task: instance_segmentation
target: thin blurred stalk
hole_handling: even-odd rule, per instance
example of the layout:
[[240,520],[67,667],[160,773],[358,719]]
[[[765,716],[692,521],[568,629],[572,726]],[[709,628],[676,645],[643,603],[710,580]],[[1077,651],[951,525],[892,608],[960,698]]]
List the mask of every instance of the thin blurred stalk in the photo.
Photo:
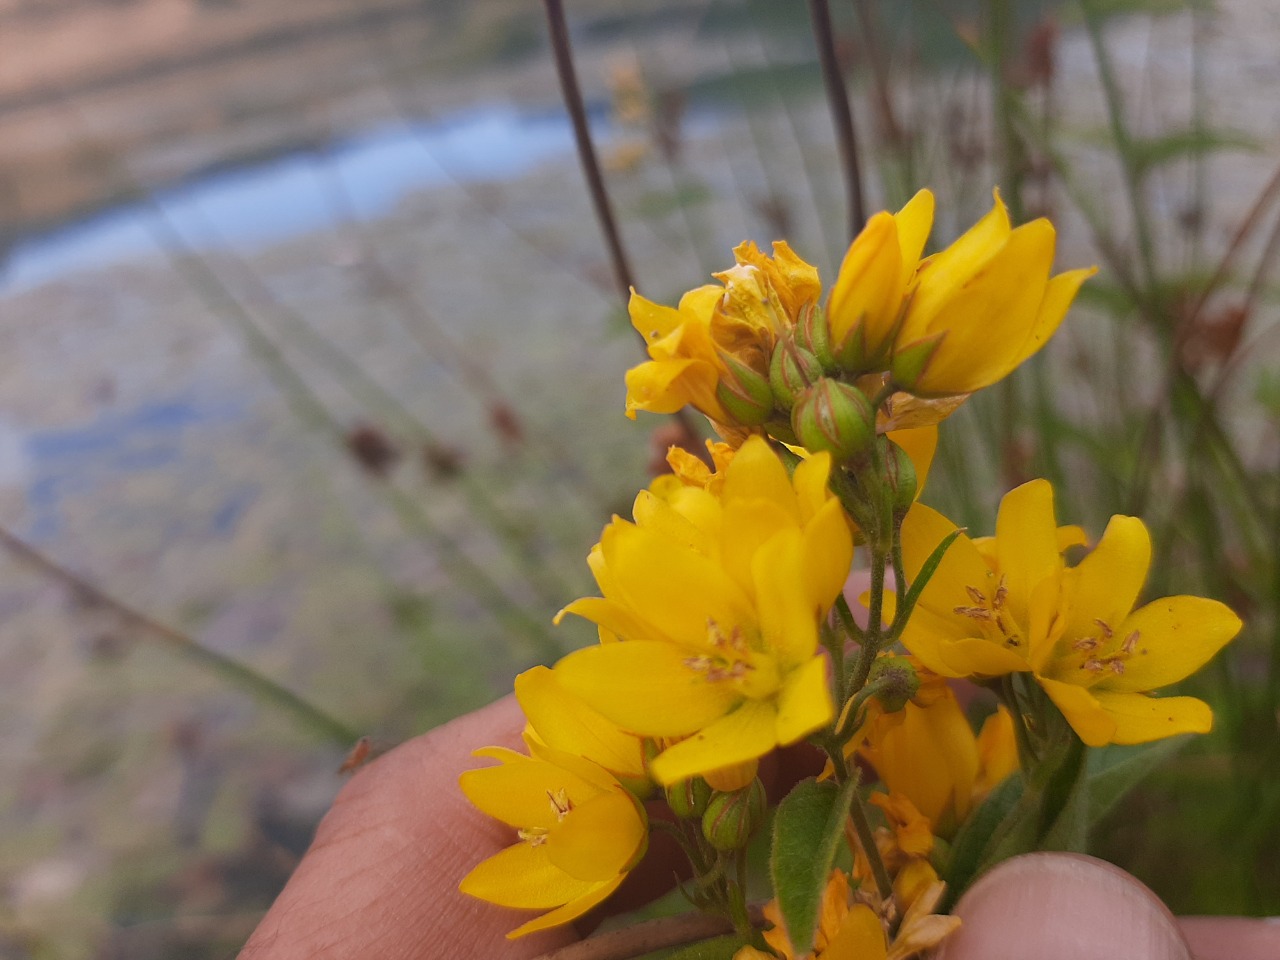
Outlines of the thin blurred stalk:
[[835,38],[828,0],[809,0],[810,17],[827,99],[831,112],[846,190],[847,210],[847,236],[850,241],[860,232],[866,221],[866,212],[857,136],[850,102],[835,47]]
[[138,630],[141,635],[161,644],[200,664],[261,702],[290,714],[313,734],[342,747],[351,747],[360,736],[355,729],[297,694],[238,660],[203,646],[187,635],[149,616],[50,558],[7,529],[0,527],[0,545],[19,560],[67,586],[79,597],[111,611]]
[[[257,301],[259,308],[273,314],[283,325],[286,336],[333,373],[346,390],[363,405],[411,432],[418,444],[444,446],[442,439],[392,392],[388,390],[357,361],[322,334],[299,312],[274,295],[257,271],[243,258],[230,252],[229,244],[221,256],[234,267],[250,297]],[[572,590],[532,548],[529,532],[521,528],[492,497],[484,486],[469,471],[461,470],[454,480],[462,489],[472,513],[511,551],[507,554],[517,561],[522,573],[540,594],[544,604],[553,609],[562,605]],[[203,227],[216,239],[217,233],[206,220]]]
[[619,295],[624,305],[629,301],[631,289],[635,286],[633,272],[619,232],[609,193],[605,184],[591,134],[584,102],[576,73],[568,29],[561,0],[544,0],[553,54],[564,102],[572,122],[579,159],[597,218],[607,246]]
[[[1099,0],[1079,0],[1086,30],[1103,90],[1110,132],[1122,169],[1146,290],[1151,295],[1157,295],[1159,278],[1152,231],[1145,199],[1145,194],[1133,144],[1125,117],[1123,97],[1102,32],[1103,15]],[[1141,307],[1151,312],[1150,319],[1154,326],[1168,334],[1168,323],[1160,323],[1159,304],[1145,303]]]
[[[82,145],[102,162],[104,170],[116,179],[120,195],[134,197],[152,212],[146,224],[158,246],[218,319],[228,322],[240,336],[248,349],[263,365],[299,419],[326,434],[345,452],[345,431],[279,349],[213,269],[191,247],[169,217],[167,210],[154,196],[141,189],[130,173],[91,136],[82,136]],[[380,479],[372,485],[407,531],[416,534],[438,551],[447,569],[480,600],[499,623],[529,638],[543,659],[558,657],[561,648],[544,624],[504,591],[481,565],[470,558],[449,535],[440,529],[417,502],[393,484]],[[64,104],[80,129],[88,129],[73,99],[63,97]]]
[[883,30],[875,0],[851,0],[862,34],[861,48],[865,51],[872,81],[872,93],[881,122],[881,139],[899,165],[900,185],[896,191],[888,190],[888,206],[895,207],[904,203],[918,189],[915,138],[909,134],[899,118],[894,99],[894,83],[888,59],[888,41]]

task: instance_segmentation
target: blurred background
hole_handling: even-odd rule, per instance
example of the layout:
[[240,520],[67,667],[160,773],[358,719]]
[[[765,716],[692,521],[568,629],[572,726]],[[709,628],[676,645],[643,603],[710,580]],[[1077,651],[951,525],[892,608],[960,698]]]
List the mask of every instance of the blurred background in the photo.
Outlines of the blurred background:
[[[660,418],[624,419],[622,373],[640,359],[577,162],[540,5],[518,0],[0,0],[0,648],[0,958],[200,958],[232,955],[284,881],[342,780],[337,770],[361,735],[378,751],[506,692],[514,673],[592,639],[583,624],[550,625],[556,609],[593,589],[583,559],[611,512],[624,512],[673,432]],[[978,531],[989,530],[1000,493],[1033,475],[1059,484],[1059,517],[1098,534],[1112,512],[1143,516],[1158,550],[1149,596],[1194,591],[1227,600],[1247,619],[1246,633],[1188,688],[1214,703],[1218,727],[1165,763],[1095,831],[1095,851],[1135,871],[1181,912],[1280,913],[1280,346],[1274,261],[1280,239],[1280,9],[1262,0],[1081,0],[963,0],[937,4],[836,0],[828,34],[849,89],[867,212],[896,207],[922,185],[939,194],[938,246],[988,209],[996,182],[1019,220],[1048,213],[1060,227],[1058,266],[1102,265],[1053,345],[1013,379],[975,398],[949,422],[926,500]],[[638,289],[664,303],[731,263],[735,243],[786,238],[831,281],[848,240],[846,179],[806,4],[752,0],[570,0],[567,13],[588,114]]]

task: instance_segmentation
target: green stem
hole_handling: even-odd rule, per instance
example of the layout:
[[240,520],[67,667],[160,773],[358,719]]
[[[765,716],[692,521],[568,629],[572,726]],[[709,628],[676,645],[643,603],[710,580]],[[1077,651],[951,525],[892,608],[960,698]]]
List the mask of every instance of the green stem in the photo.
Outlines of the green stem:
[[1038,757],[1033,748],[1015,688],[1013,675],[1009,674],[1000,679],[999,694],[1011,716],[1016,740],[1020,766],[1024,773],[1030,773]]
[[881,620],[883,612],[883,601],[888,552],[879,544],[872,546],[870,595],[868,600],[869,618],[864,640],[850,685],[850,690],[856,693],[864,686],[878,652],[883,632]]

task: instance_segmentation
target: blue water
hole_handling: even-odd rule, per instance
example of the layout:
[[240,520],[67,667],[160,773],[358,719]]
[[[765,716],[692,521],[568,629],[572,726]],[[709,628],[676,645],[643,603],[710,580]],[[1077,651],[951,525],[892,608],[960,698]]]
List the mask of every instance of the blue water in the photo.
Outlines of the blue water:
[[[199,426],[235,420],[243,416],[243,408],[235,402],[192,395],[181,395],[145,402],[130,410],[103,412],[87,423],[32,432],[22,439],[29,517],[25,534],[38,542],[56,537],[62,529],[64,505],[68,499],[92,493],[128,474],[165,468],[192,457],[188,434]],[[231,490],[204,520],[212,534],[223,535],[233,533],[236,523],[256,497],[255,490],[245,487]]]
[[[542,163],[571,156],[574,148],[571,125],[562,111],[531,112],[507,105],[490,105],[429,122],[388,125],[317,150],[301,151],[228,170],[206,174],[153,196],[151,201],[127,204],[16,245],[0,269],[0,292],[28,287],[85,268],[163,254],[156,240],[155,205],[162,207],[166,218],[196,250],[228,245],[242,250],[265,246],[299,234],[340,223],[349,213],[364,218],[386,214],[407,192],[455,183],[516,178]],[[592,126],[606,144],[611,134],[605,109],[592,109]]]

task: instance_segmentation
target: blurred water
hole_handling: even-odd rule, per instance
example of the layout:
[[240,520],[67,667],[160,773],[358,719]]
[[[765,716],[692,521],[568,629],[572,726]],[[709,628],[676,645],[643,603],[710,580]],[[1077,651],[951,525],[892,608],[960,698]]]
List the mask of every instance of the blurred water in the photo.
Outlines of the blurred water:
[[[76,270],[160,254],[153,221],[160,206],[166,219],[198,250],[227,246],[250,250],[335,224],[344,216],[373,217],[386,213],[408,192],[452,183],[516,178],[538,165],[570,154],[574,146],[571,125],[562,110],[531,111],[494,103],[427,122],[388,125],[320,149],[310,148],[248,165],[207,173],[141,201],[125,204],[55,231],[17,243],[0,269],[0,294],[62,277]],[[611,133],[605,105],[591,109],[592,124],[601,142],[608,143]]]

